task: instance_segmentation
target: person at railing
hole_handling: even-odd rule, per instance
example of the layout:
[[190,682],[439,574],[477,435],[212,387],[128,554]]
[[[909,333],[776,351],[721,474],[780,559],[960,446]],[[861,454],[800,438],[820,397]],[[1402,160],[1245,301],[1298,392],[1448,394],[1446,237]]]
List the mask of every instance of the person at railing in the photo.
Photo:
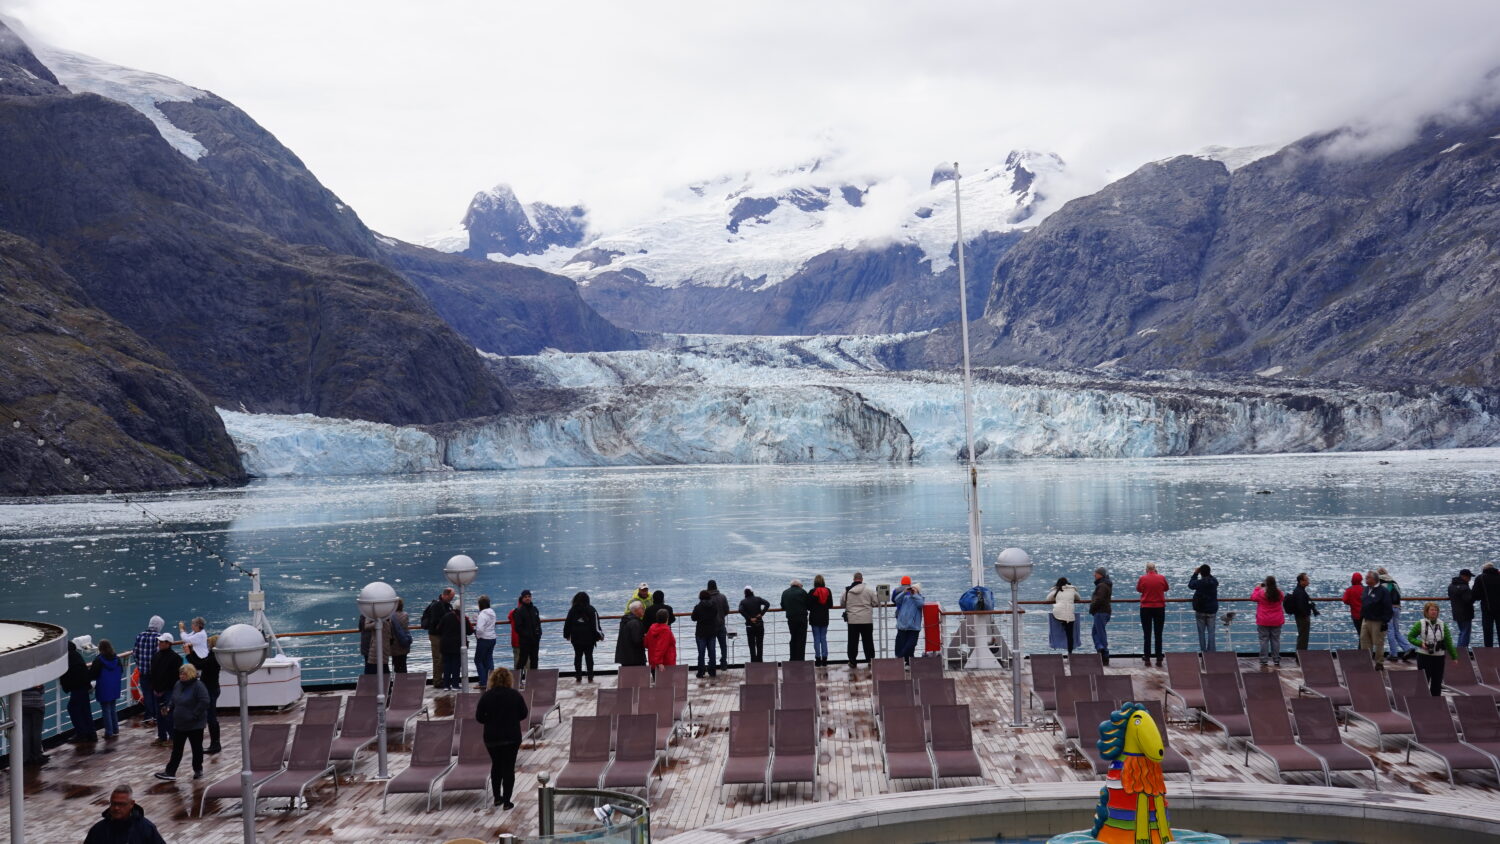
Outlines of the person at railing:
[[1467,568],[1463,568],[1452,580],[1448,588],[1448,596],[1454,621],[1459,631],[1457,645],[1458,649],[1467,649],[1471,642],[1474,613],[1475,596],[1470,584],[1474,574]]
[[789,636],[789,660],[797,662],[805,661],[805,656],[809,611],[809,596],[799,579],[793,579],[788,587],[780,596],[780,607],[784,614]]
[[72,742],[77,743],[95,743],[97,739],[90,703],[92,687],[92,678],[89,668],[75,642],[68,641],[68,667],[59,680],[60,689],[69,694],[68,711],[73,730]]
[[1354,572],[1351,577],[1351,584],[1343,593],[1342,602],[1348,606],[1356,635],[1360,635],[1362,624],[1362,608],[1364,587],[1362,573]]
[[848,627],[848,659],[851,670],[857,668],[858,647],[862,642],[867,663],[872,662],[874,657],[873,624],[873,614],[876,603],[874,592],[867,587],[863,581],[862,573],[856,572],[851,583],[843,593],[844,618]]
[[190,652],[187,656],[188,662],[197,670],[199,679],[203,684],[209,695],[209,706],[207,714],[207,727],[209,743],[204,753],[212,755],[222,752],[220,726],[217,716],[217,703],[221,690],[220,680],[221,666],[213,650],[217,642],[217,636],[211,636],[206,638],[207,655],[199,659]]
[[123,661],[118,657],[110,640],[102,639],[98,647],[98,654],[89,668],[94,682],[95,698],[100,706],[103,723],[104,738],[108,739],[118,737],[119,731],[117,704],[120,696],[124,673]]
[[715,650],[719,625],[719,616],[718,609],[709,590],[705,589],[699,592],[699,601],[692,611],[691,618],[695,624],[695,640],[697,648],[696,676],[701,679],[706,675],[713,677],[717,675],[717,664]]
[[134,664],[142,690],[142,702],[146,717],[145,724],[155,724],[159,715],[156,699],[149,689],[151,664],[154,656],[158,649],[158,640],[165,623],[161,616],[152,616],[149,621],[148,628],[137,635],[134,642],[133,650]]
[[207,656],[209,649],[207,640],[206,619],[202,617],[196,617],[192,620],[190,629],[180,621],[178,625],[179,629],[180,643],[184,645],[184,655],[190,657],[194,656],[202,658]]
[[1143,663],[1149,667],[1151,663],[1153,634],[1155,641],[1155,649],[1154,653],[1157,667],[1161,667],[1164,661],[1162,637],[1165,619],[1165,594],[1171,588],[1166,578],[1157,572],[1156,563],[1147,563],[1145,572],[1138,580],[1136,588],[1141,597],[1139,601],[1139,613],[1143,634]]
[[144,811],[134,800],[131,786],[127,784],[116,785],[111,794],[108,806],[102,814],[102,819],[91,827],[83,844],[166,844],[153,823],[145,818]]
[[520,682],[524,685],[528,670],[538,669],[540,640],[543,630],[539,610],[534,606],[532,592],[527,588],[520,593],[517,606],[512,612],[512,629],[518,637],[519,651],[514,669],[519,675]]
[[903,576],[900,588],[893,595],[893,601],[896,607],[896,623],[895,656],[909,662],[914,655],[924,621],[925,600],[919,583],[912,583],[910,576]]
[[728,648],[727,619],[730,613],[730,607],[727,597],[720,592],[714,579],[707,580],[706,588],[718,614],[718,624],[716,632],[718,651],[719,668],[728,670]]
[[438,621],[436,629],[439,640],[441,675],[441,690],[460,690],[463,684],[462,647],[466,634],[466,622],[457,607],[449,605],[448,609]]
[[814,576],[813,588],[808,594],[808,622],[813,638],[815,662],[817,666],[826,666],[828,662],[828,653],[827,634],[830,621],[830,613],[832,606],[832,595],[822,574]]
[[635,592],[631,593],[624,608],[627,615],[629,612],[629,605],[633,602],[639,602],[643,605],[643,609],[649,610],[653,602],[653,595],[648,583],[642,582],[638,586]]
[[1378,572],[1372,570],[1366,574],[1362,595],[1361,614],[1361,626],[1359,648],[1371,651],[1377,671],[1384,670],[1384,656],[1387,627],[1392,619],[1391,606],[1391,593],[1381,584]]
[[1216,619],[1219,606],[1218,579],[1211,574],[1211,567],[1207,564],[1202,564],[1195,569],[1188,583],[1188,588],[1193,592],[1192,607],[1194,612],[1200,652],[1216,652]]
[[1072,654],[1078,642],[1078,633],[1076,623],[1076,603],[1079,596],[1075,587],[1064,577],[1060,577],[1044,600],[1053,603],[1049,624],[1049,645],[1054,648],[1065,647],[1068,654]]
[[1280,639],[1281,629],[1285,622],[1285,616],[1283,603],[1285,596],[1279,588],[1274,576],[1267,576],[1262,583],[1256,586],[1251,595],[1251,599],[1256,603],[1256,622],[1260,649],[1259,654],[1260,664],[1263,668],[1273,662],[1275,667],[1280,667]]
[[[360,633],[360,650],[364,665],[363,673],[375,675],[380,669],[376,661],[377,651],[374,640],[377,622],[361,614],[356,625]],[[387,659],[383,667],[386,672],[390,672],[390,663],[388,658],[392,652],[394,643],[394,625],[389,623],[379,623],[383,631],[382,653]]]
[[1109,665],[1109,646],[1107,629],[1112,613],[1112,582],[1105,568],[1099,566],[1094,573],[1094,586],[1088,610],[1092,618],[1092,642],[1105,667]]
[[21,711],[24,765],[34,767],[46,764],[50,758],[44,751],[42,736],[45,714],[46,698],[44,684],[23,690]]
[[1297,628],[1296,651],[1306,650],[1309,644],[1311,621],[1312,617],[1320,614],[1317,607],[1308,594],[1307,589],[1310,584],[1310,579],[1306,571],[1297,575],[1294,589],[1285,601],[1284,608],[1286,612],[1292,615]]
[[1398,584],[1384,566],[1376,568],[1381,584],[1389,590],[1391,597],[1391,615],[1387,628],[1387,659],[1399,659],[1404,662],[1412,659],[1417,652],[1401,634],[1400,626],[1402,597]]
[[769,602],[754,593],[752,587],[746,586],[738,610],[744,621],[747,645],[749,652],[749,662],[763,662],[764,638],[765,634],[764,615],[770,608]]
[[173,649],[174,640],[170,633],[161,633],[158,637],[158,649],[152,658],[149,682],[151,693],[155,696],[158,715],[157,722],[157,746],[168,746],[172,743],[173,729],[173,720],[168,713],[171,692],[178,681],[179,670],[183,664],[183,660]]
[[170,697],[170,710],[173,730],[172,751],[165,769],[153,775],[158,779],[175,782],[177,770],[182,760],[184,743],[191,745],[194,779],[203,778],[203,735],[210,703],[208,691],[198,679],[197,670],[191,665],[184,664],[180,666]]
[[654,679],[657,667],[677,665],[677,645],[675,636],[671,630],[668,611],[661,608],[655,608],[655,618],[645,633],[644,641],[647,651],[649,666]]
[[1485,562],[1475,580],[1474,590],[1479,605],[1484,646],[1489,647],[1494,646],[1496,629],[1500,626],[1500,571],[1493,562]]
[[488,678],[495,669],[493,655],[496,644],[496,617],[488,595],[481,595],[477,602],[478,612],[475,625],[475,647],[474,660],[477,677]]
[[618,633],[615,654],[616,664],[623,666],[643,666],[647,665],[644,640],[645,631],[644,612],[644,603],[632,600],[628,607],[628,611],[621,621]]
[[1439,619],[1440,607],[1437,602],[1429,601],[1424,604],[1422,617],[1408,632],[1406,638],[1417,651],[1417,667],[1428,679],[1432,697],[1441,697],[1446,658],[1458,659],[1458,654],[1448,625]]
[[456,593],[451,587],[445,587],[440,593],[424,610],[420,620],[420,626],[427,634],[431,649],[433,670],[432,683],[434,688],[441,688],[443,684],[443,673],[442,638],[438,629],[439,624],[451,611],[451,605]]
[[506,810],[515,808],[511,800],[514,787],[516,758],[522,738],[521,725],[529,716],[529,710],[522,695],[515,690],[513,676],[505,667],[498,667],[488,675],[487,688],[476,703],[475,718],[484,728],[483,739],[491,760],[491,787],[494,804]]
[[396,608],[389,622],[392,629],[392,635],[391,658],[394,672],[403,674],[408,672],[407,660],[413,643],[413,639],[410,632],[410,622],[409,615],[404,608],[404,599],[398,599]]
[[582,682],[585,661],[587,665],[587,678],[590,683],[594,678],[594,651],[596,644],[605,640],[598,612],[591,606],[589,595],[585,592],[578,592],[574,597],[564,623],[563,636],[570,643],[574,651],[575,683]]
[[663,589],[652,592],[651,601],[647,608],[647,616],[651,619],[650,624],[659,623],[655,620],[658,615],[657,610],[665,610],[667,615],[666,624],[671,625],[675,623],[675,613],[671,605],[666,602]]

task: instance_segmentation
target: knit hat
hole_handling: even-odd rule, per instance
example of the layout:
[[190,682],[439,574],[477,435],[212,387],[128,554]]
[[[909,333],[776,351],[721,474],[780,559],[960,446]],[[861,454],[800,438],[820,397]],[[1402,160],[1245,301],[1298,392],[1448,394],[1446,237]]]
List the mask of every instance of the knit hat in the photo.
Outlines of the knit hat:
[[1458,574],[1459,577],[1472,577],[1473,573],[1470,569],[1466,568],[1460,570]]
[[912,585],[912,580],[910,576],[902,576],[900,583],[903,586],[908,586]]
[[520,595],[521,598],[530,597],[532,594],[531,590],[527,589],[523,589]]
[[1355,572],[1352,576],[1352,581],[1351,581],[1353,585],[1362,585],[1363,581],[1363,574],[1359,572]]
[[154,631],[161,631],[165,623],[162,617],[158,616],[152,616],[148,624],[148,629]]
[[172,644],[174,641],[173,637],[167,633],[162,633],[158,638],[158,643],[165,643]]

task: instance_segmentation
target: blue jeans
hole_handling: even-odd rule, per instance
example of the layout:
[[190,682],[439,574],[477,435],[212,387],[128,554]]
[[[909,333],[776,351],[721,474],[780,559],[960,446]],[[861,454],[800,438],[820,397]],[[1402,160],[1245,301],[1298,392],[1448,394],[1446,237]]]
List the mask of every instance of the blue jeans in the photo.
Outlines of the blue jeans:
[[68,712],[73,728],[74,740],[91,741],[96,740],[96,734],[91,705],[91,689],[87,687],[69,692]]
[[827,641],[828,625],[822,626],[812,626],[811,629],[814,646],[814,653],[815,659],[825,661],[828,659],[828,646]]
[[1107,632],[1107,627],[1111,617],[1111,613],[1097,613],[1092,615],[1092,629],[1091,634],[1094,647],[1097,651],[1107,651],[1109,648]]
[[908,630],[898,629],[896,633],[894,657],[910,659],[914,655],[915,650],[921,630]]
[[1469,647],[1471,641],[1473,622],[1473,618],[1456,622],[1459,629],[1459,635],[1457,643],[1457,648],[1464,649]]
[[1392,614],[1387,631],[1387,653],[1389,657],[1395,657],[1403,655],[1410,651],[1414,651],[1414,647],[1405,639],[1401,631],[1399,622],[1401,611],[1401,607],[1392,607]]
[[119,731],[118,723],[117,706],[117,701],[112,700],[108,701],[99,701],[103,722],[105,736],[110,737],[117,736]]
[[150,721],[154,721],[158,719],[159,711],[155,695],[149,687],[149,677],[142,677],[140,685],[140,690],[142,693],[142,703],[146,720]]
[[493,655],[496,645],[496,639],[492,638],[486,639],[477,637],[474,661],[481,686],[488,688],[488,679],[495,666]]
[[170,712],[163,712],[168,709],[169,694],[161,694],[153,692],[148,692],[156,697],[157,723],[157,730],[158,740],[172,740],[174,733],[171,724],[172,718]]
[[727,669],[728,665],[728,647],[727,628],[724,626],[719,626],[716,637],[717,639],[719,666]]
[[1216,617],[1214,613],[1199,613],[1195,612],[1196,626],[1200,649],[1203,652],[1216,652],[1216,640],[1215,623]]
[[716,676],[717,672],[715,647],[716,643],[716,637],[707,637],[695,636],[698,655],[696,669],[696,673],[701,677],[705,671],[711,676]]

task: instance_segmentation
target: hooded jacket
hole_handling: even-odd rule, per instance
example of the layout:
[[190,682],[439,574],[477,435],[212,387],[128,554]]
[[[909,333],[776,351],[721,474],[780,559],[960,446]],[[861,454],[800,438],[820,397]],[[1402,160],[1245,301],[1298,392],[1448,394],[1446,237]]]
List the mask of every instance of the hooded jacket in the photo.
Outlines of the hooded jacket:
[[200,681],[195,679],[187,682],[180,681],[174,686],[171,696],[171,713],[173,729],[179,731],[202,729],[207,723],[209,708],[211,702],[208,690]]
[[1201,575],[1195,572],[1189,579],[1188,588],[1195,593],[1191,602],[1195,613],[1216,614],[1219,608],[1218,588],[1219,584],[1218,579],[1212,575]]
[[811,626],[824,627],[830,626],[830,611],[833,603],[831,591],[825,586],[816,586],[808,593],[808,621]]
[[99,654],[91,665],[91,673],[95,683],[95,698],[101,702],[110,701],[117,701],[120,695],[123,679],[123,665],[118,656],[112,658]]
[[710,598],[718,614],[718,628],[723,629],[725,625],[725,621],[730,613],[730,606],[727,597],[715,588],[708,590],[710,594]]
[[122,821],[111,820],[108,808],[102,814],[102,820],[91,827],[84,844],[166,844],[152,822],[146,819],[142,808],[138,803],[132,809],[127,818]]
[[1096,578],[1088,610],[1090,614],[1112,614],[1112,581],[1107,575],[1101,578]]
[[615,663],[625,666],[647,665],[644,640],[645,628],[644,622],[632,614],[628,614],[622,619],[619,630],[615,654]]
[[1352,619],[1356,621],[1361,620],[1362,616],[1363,590],[1363,574],[1356,572],[1351,576],[1351,584],[1343,593],[1342,600],[1349,608]]
[[590,604],[574,605],[570,609],[564,623],[564,638],[571,642],[574,648],[580,650],[592,650],[604,637],[598,613]]
[[1257,585],[1253,591],[1251,597],[1256,604],[1256,626],[1279,627],[1285,625],[1285,616],[1283,602],[1285,594],[1278,589],[1278,595],[1273,599],[1268,595],[1264,587]]
[[1474,607],[1475,597],[1471,586],[1463,581],[1462,577],[1454,576],[1448,588],[1448,597],[1450,601],[1451,611],[1455,622],[1461,622],[1472,621],[1474,617]]
[[1482,610],[1488,614],[1495,615],[1500,613],[1500,569],[1494,568],[1483,568],[1475,579],[1472,586],[1472,590]]
[[68,667],[59,680],[59,684],[62,690],[66,692],[85,691],[89,689],[92,680],[88,665],[74,643],[70,641],[68,645]]
[[847,623],[851,625],[868,624],[873,624],[873,613],[876,603],[874,593],[864,582],[860,581],[851,585],[844,595],[844,603]]
[[695,637],[700,639],[715,638],[719,625],[719,619],[718,610],[710,596],[699,601],[692,611],[690,616],[695,624]]
[[512,614],[513,629],[520,640],[533,641],[539,641],[543,633],[543,629],[539,612],[534,603],[527,604],[518,600],[518,603]]
[[898,630],[914,631],[923,629],[925,598],[920,592],[908,587],[904,589],[895,599],[896,609],[896,626]]
[[647,651],[648,663],[651,667],[676,665],[676,641],[669,625],[665,624],[653,624],[647,630],[644,637],[644,643]]

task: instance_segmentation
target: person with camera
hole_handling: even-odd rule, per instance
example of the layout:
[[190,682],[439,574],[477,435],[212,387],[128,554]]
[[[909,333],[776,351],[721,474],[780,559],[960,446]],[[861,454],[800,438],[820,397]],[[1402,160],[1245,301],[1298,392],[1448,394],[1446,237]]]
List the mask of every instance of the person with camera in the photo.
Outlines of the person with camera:
[[1307,589],[1310,584],[1310,577],[1305,571],[1297,575],[1295,588],[1285,601],[1284,608],[1294,619],[1297,628],[1296,651],[1308,650],[1309,645],[1311,618],[1319,614],[1318,608],[1309,596]]
[[1269,662],[1280,668],[1280,643],[1281,629],[1285,622],[1284,600],[1285,596],[1279,588],[1274,576],[1268,576],[1253,591],[1251,597],[1256,604],[1256,623],[1260,646],[1260,667],[1265,668]]
[[1215,623],[1219,605],[1218,588],[1219,584],[1218,579],[1211,574],[1211,569],[1208,564],[1204,564],[1195,569],[1188,583],[1188,587],[1194,594],[1192,601],[1196,624],[1196,628],[1201,652],[1216,652],[1216,636]]

